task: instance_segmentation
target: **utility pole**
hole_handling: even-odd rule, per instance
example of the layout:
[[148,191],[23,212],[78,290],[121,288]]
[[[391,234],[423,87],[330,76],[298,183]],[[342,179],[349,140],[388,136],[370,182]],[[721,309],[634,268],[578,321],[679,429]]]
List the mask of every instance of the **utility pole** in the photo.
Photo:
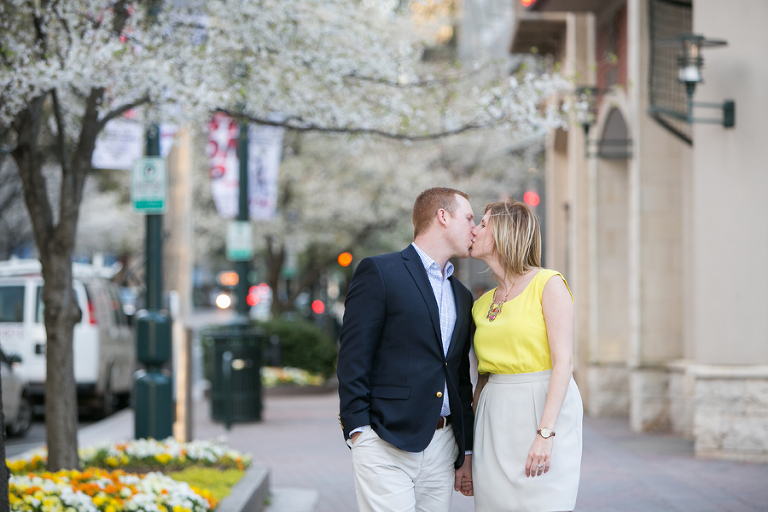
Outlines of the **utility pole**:
[[[242,225],[249,233],[253,230],[250,225],[249,215],[248,150],[249,139],[248,134],[249,127],[247,123],[241,123],[239,128],[238,135],[239,180],[238,211],[237,222],[246,224]],[[237,323],[247,326],[249,322],[249,315],[250,307],[247,302],[250,284],[248,278],[250,263],[252,256],[252,240],[250,257],[238,259],[235,264],[239,279],[236,291],[237,301],[237,312],[238,316]]]
[[[146,366],[146,373],[137,379],[135,387],[135,438],[147,438],[164,439],[172,435],[172,389],[171,378],[161,372],[163,364],[171,359],[171,323],[169,315],[162,310],[162,213],[152,213],[146,214],[146,292],[147,310],[138,315],[137,324],[137,338],[138,360]],[[159,125],[151,124],[147,131],[147,162],[158,161],[165,170],[164,162],[160,157],[160,140]],[[166,205],[162,204],[157,210],[164,211]],[[165,202],[167,204],[167,184]],[[147,165],[146,170],[153,166]]]

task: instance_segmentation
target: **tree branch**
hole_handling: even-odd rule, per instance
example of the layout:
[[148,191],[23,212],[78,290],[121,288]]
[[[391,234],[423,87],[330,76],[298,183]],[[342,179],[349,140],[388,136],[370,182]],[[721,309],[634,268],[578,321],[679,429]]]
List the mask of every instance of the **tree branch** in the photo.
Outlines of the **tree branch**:
[[82,120],[82,125],[78,142],[70,164],[66,167],[62,166],[62,176],[59,208],[60,212],[55,241],[61,251],[71,252],[75,241],[77,224],[85,180],[91,168],[91,160],[97,135],[99,131],[98,106],[103,100],[105,89],[101,87],[91,89]]
[[18,113],[13,122],[14,128],[17,134],[17,143],[11,154],[16,162],[23,187],[25,201],[32,222],[35,235],[35,239],[39,246],[51,237],[54,228],[52,207],[48,195],[45,177],[42,172],[42,156],[40,151],[38,138],[42,121],[42,112],[46,94],[43,94],[29,101],[27,108]]
[[110,112],[99,121],[97,125],[97,132],[103,129],[107,122],[120,116],[129,110],[150,102],[150,99],[148,95],[146,95],[141,98],[129,104],[125,104]]
[[[55,0],[51,5],[51,10],[61,25],[67,37],[68,43],[67,52],[68,54],[68,49],[72,47],[73,41],[71,31],[68,23],[61,14],[59,8],[60,0]],[[65,62],[65,55],[62,55],[60,50],[57,49],[59,58],[62,64]]]
[[335,133],[358,135],[375,135],[391,139],[415,142],[433,140],[460,134],[468,131],[490,129],[503,120],[498,117],[486,123],[468,123],[456,129],[439,131],[422,135],[413,135],[405,133],[388,132],[384,130],[363,128],[322,126],[315,123],[305,121],[300,117],[289,117],[282,121],[277,121],[220,108],[217,112],[222,112],[235,119],[245,120],[258,124],[285,128],[302,132],[312,132]]
[[428,87],[438,85],[446,85],[459,82],[475,76],[490,66],[490,63],[486,63],[476,69],[466,73],[459,74],[459,76],[434,79],[430,80],[423,80],[407,83],[394,82],[380,78],[368,77],[353,72],[344,76],[346,78],[375,83],[398,88],[415,88]]
[[69,171],[64,169],[69,167],[69,162],[66,151],[66,129],[60,102],[58,96],[57,90],[53,89],[51,92],[57,129],[56,141],[61,165],[64,173]]

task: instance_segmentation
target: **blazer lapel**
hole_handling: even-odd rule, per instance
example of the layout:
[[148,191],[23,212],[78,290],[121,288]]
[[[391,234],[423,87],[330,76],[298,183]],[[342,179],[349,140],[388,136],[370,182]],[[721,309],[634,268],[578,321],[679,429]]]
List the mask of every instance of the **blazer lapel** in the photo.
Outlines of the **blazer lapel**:
[[458,333],[462,324],[466,320],[464,313],[465,308],[464,301],[460,292],[460,285],[454,276],[452,276],[448,279],[450,280],[455,302],[456,312],[456,320],[452,335],[448,351],[450,352],[455,349],[456,345],[457,345]]
[[425,269],[420,257],[411,244],[406,249],[401,252],[405,265],[415,282],[428,308],[435,333],[442,348],[442,339],[439,318],[439,313],[435,297]]

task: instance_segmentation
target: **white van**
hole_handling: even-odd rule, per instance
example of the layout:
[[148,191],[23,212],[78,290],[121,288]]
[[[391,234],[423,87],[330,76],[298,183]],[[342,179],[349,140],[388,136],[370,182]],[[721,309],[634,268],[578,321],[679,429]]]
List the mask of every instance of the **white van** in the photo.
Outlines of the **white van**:
[[[82,320],[74,327],[74,368],[80,405],[94,407],[103,416],[112,414],[116,399],[128,400],[132,389],[136,354],[133,333],[126,320],[116,285],[109,280],[116,271],[112,268],[73,263],[73,286],[78,304],[82,312]],[[29,395],[35,405],[44,403],[46,371],[46,334],[43,319],[44,304],[42,298],[43,282],[40,262],[36,260],[8,260],[0,263],[0,345],[7,354],[17,354],[21,357],[23,373],[28,380]]]

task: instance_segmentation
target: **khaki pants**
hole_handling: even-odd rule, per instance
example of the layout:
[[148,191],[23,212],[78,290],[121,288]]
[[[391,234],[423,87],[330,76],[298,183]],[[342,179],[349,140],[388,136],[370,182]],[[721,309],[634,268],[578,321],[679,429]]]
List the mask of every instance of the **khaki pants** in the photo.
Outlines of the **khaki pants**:
[[381,439],[372,428],[368,428],[359,435],[354,443],[348,442],[352,448],[352,457],[357,501],[360,512],[449,512],[455,477],[454,465],[458,452],[451,425],[436,430],[431,442],[424,451],[415,453],[401,450]]

